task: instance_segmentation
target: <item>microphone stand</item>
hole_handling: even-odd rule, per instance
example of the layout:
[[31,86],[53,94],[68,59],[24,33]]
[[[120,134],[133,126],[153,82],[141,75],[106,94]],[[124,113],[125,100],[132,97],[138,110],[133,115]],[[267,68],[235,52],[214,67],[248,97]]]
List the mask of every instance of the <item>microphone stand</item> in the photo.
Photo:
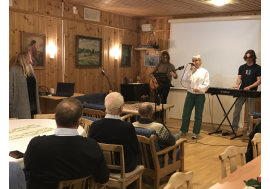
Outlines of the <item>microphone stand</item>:
[[159,99],[157,92],[157,89],[155,85],[154,80],[152,80],[153,84],[155,88],[155,100],[154,98],[155,104],[155,114],[154,112],[155,116],[155,121],[156,119],[156,105],[157,103],[156,101],[157,97],[160,101],[160,97]]
[[109,84],[111,90],[108,91],[113,91],[111,84],[108,77],[105,73],[103,69],[102,72],[106,77]]
[[[153,73],[153,74],[157,81],[159,85],[163,92],[164,83],[169,83],[166,81],[170,81],[169,80],[166,74],[164,73]],[[165,128],[169,131],[165,124],[164,123],[163,114],[164,116],[164,109],[163,102],[160,103],[162,103],[162,108],[161,110],[162,114],[161,121]],[[161,94],[161,102],[162,100],[162,96],[163,98],[162,92]],[[160,111],[159,114],[160,116]]]

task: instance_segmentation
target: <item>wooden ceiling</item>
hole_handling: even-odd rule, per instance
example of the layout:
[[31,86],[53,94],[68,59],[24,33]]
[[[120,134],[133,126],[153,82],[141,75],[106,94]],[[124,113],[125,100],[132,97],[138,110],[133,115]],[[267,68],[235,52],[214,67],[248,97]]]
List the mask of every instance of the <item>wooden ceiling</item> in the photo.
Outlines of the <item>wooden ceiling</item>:
[[206,2],[210,0],[65,0],[70,3],[82,5],[92,8],[115,13],[128,16],[135,17],[193,17],[207,15],[227,15],[231,14],[234,15],[239,13],[246,14],[260,14],[261,8],[261,0],[234,0],[233,3],[222,6],[215,6]]

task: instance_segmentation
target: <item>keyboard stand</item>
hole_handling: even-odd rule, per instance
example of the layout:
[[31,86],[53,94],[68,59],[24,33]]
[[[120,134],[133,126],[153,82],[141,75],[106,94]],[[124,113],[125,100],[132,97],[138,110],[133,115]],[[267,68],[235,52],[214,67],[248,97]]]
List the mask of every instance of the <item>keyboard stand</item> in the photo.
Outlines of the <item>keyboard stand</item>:
[[[224,121],[226,119],[227,119],[229,123],[233,133],[234,133],[235,136],[230,138],[231,140],[235,138],[243,136],[243,134],[239,135],[236,135],[235,131],[234,130],[228,117],[228,115],[235,104],[239,97],[237,97],[235,101],[227,113],[226,112],[218,96],[218,94],[216,94],[218,100],[222,108],[224,113],[225,113],[225,116],[221,123],[215,132],[209,133],[207,134],[210,135],[215,133],[219,133],[223,131],[221,130],[219,130],[219,129]],[[213,95],[212,93],[211,95]]]

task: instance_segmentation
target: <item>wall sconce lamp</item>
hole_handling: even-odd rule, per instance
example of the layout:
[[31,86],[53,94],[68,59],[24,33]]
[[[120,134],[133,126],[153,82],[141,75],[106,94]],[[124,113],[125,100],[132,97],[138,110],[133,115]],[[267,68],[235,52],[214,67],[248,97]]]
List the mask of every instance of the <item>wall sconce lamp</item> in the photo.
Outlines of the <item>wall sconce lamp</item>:
[[50,55],[50,59],[51,57],[53,59],[57,49],[53,42],[49,42],[49,44],[47,48]]
[[114,53],[115,59],[118,59],[119,58],[120,52],[119,48],[116,46],[115,45]]
[[116,58],[114,59],[118,59],[120,54],[120,51],[117,45],[115,45],[115,48],[111,50],[110,49],[110,54]]

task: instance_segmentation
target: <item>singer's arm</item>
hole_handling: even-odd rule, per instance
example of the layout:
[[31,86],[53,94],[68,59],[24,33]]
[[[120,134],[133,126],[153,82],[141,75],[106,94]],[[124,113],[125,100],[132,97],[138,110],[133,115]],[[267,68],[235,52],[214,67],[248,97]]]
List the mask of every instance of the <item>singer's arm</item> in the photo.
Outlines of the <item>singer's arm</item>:
[[192,70],[187,70],[189,71],[186,71],[183,77],[183,80],[189,82],[193,81],[192,80],[191,75],[192,77]]
[[239,89],[239,86],[242,82],[242,75],[238,75],[236,83],[236,85],[231,88],[235,89],[233,88],[238,89]]
[[[170,71],[170,75],[174,77],[175,80],[176,78],[177,80],[178,76],[175,70],[175,67],[172,63],[171,65],[170,69],[171,67]],[[171,73],[172,72],[174,73]]]
[[158,70],[158,65],[159,64],[155,65],[154,69],[152,71],[149,75],[150,78],[155,80],[155,78],[153,74],[154,73]]
[[201,92],[206,92],[208,89],[210,84],[209,75],[208,71],[207,71],[204,78],[204,82],[200,85],[199,84],[198,90]]

